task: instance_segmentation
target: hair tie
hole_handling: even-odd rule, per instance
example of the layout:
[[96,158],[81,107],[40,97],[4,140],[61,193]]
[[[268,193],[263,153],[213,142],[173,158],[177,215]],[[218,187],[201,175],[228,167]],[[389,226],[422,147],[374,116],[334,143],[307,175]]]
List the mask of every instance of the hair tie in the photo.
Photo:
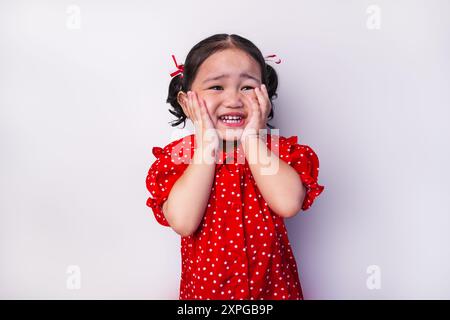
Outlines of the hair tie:
[[[170,74],[171,77],[173,77],[179,74],[181,74],[182,79],[183,78],[184,66],[184,64],[178,65],[178,64],[174,55],[172,53],[172,57],[174,62],[177,69],[177,70],[171,73]],[[276,54],[272,54],[270,55],[265,56],[265,61],[272,61],[276,63],[276,64],[280,64],[282,59],[276,58],[277,56]]]
[[170,76],[173,77],[179,74],[181,74],[182,79],[183,78],[184,66],[183,64],[179,65],[178,65],[174,55],[172,55],[173,60],[177,69],[176,71],[171,73]]

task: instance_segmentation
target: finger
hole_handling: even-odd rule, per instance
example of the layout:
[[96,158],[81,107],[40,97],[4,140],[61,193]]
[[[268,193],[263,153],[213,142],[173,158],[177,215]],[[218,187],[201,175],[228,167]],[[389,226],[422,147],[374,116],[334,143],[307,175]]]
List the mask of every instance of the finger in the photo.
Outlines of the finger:
[[261,106],[262,112],[263,113],[265,113],[267,108],[267,101],[263,93],[260,88],[255,88],[255,92],[258,100],[259,105]]
[[254,104],[256,103],[255,99],[245,94],[242,94],[245,99],[247,103],[248,106],[249,104],[250,109],[252,109]]
[[200,100],[200,110],[203,121],[203,122],[207,128],[215,129],[215,126],[212,120],[206,105],[206,102],[205,102],[202,97]]
[[190,110],[190,91],[188,91],[186,95],[186,107],[185,105],[186,116],[192,121],[193,121],[192,116]]
[[262,92],[267,102],[268,107],[267,114],[269,114],[272,108],[272,104],[269,97],[267,88],[265,84],[262,84]]
[[[260,104],[258,98],[250,97],[248,97],[250,101],[250,104],[252,112],[258,114],[260,113]],[[257,88],[256,87],[255,90],[255,94],[257,90]]]
[[192,120],[192,117],[190,111],[190,91],[188,91],[186,95],[186,112],[188,117]]
[[201,97],[199,102],[200,106],[200,113],[203,120],[204,121],[205,121],[209,118],[206,118],[209,116],[207,112],[205,103],[203,99]]
[[262,84],[261,87],[262,92],[264,96],[268,99],[269,99],[267,88],[265,84]]
[[194,101],[193,97],[194,93],[193,91],[190,91],[189,100],[189,105],[190,113],[192,117],[192,121],[193,121],[195,125],[198,121],[199,120],[196,114],[194,105]]
[[196,115],[199,120],[201,119],[200,106],[199,102],[199,98],[196,92],[193,92],[193,108]]
[[210,114],[205,101],[202,98],[203,109],[205,113],[207,120],[210,121],[210,122],[215,129],[215,125],[212,119],[211,114]]

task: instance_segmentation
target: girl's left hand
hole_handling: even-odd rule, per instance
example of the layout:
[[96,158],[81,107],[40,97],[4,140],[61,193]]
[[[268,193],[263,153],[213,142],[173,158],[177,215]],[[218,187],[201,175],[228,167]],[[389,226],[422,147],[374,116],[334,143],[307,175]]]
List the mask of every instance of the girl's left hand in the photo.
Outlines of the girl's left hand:
[[250,106],[250,111],[249,120],[242,133],[240,140],[244,142],[247,135],[254,134],[259,134],[259,130],[266,128],[267,119],[272,107],[268,94],[266,86],[262,83],[261,87],[255,87],[256,98],[250,97],[244,94],[245,99]]

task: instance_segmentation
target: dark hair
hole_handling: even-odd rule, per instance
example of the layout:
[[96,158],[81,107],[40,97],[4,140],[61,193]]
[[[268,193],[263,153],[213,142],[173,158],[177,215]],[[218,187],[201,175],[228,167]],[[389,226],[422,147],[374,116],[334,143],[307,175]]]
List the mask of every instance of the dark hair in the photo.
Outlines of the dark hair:
[[[194,46],[187,55],[184,65],[183,75],[179,74],[171,79],[169,86],[168,96],[166,102],[172,106],[172,110],[169,109],[169,112],[178,118],[170,122],[173,127],[183,123],[183,129],[187,118],[177,100],[177,96],[180,91],[189,91],[200,66],[208,57],[217,52],[230,48],[235,48],[243,50],[251,56],[260,66],[262,73],[262,83],[266,85],[268,91],[268,95],[272,104],[271,110],[268,116],[268,120],[272,119],[274,115],[272,99],[277,98],[278,77],[276,71],[270,65],[266,64],[265,59],[260,50],[250,41],[236,34],[216,34],[201,41]],[[268,123],[267,123],[269,128],[275,128]]]

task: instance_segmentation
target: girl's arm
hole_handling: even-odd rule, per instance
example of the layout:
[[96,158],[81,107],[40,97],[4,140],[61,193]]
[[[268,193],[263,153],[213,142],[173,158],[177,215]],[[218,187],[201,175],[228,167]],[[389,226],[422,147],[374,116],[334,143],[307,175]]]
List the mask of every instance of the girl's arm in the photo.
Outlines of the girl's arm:
[[[294,168],[282,160],[267,147],[265,142],[258,136],[252,135],[245,138],[246,143],[243,143],[243,149],[253,176],[258,187],[268,206],[277,214],[285,218],[291,217],[297,214],[301,209],[304,198],[306,194],[306,189]],[[270,174],[264,175],[261,173],[268,170],[267,165],[279,162],[277,170],[271,170]]]
[[215,173],[215,160],[210,152],[206,152],[201,147],[195,149],[192,161],[173,186],[169,194],[168,198],[163,205],[163,213],[166,219],[175,232],[183,236],[188,236],[194,233],[197,229],[203,217],[210,195]]

